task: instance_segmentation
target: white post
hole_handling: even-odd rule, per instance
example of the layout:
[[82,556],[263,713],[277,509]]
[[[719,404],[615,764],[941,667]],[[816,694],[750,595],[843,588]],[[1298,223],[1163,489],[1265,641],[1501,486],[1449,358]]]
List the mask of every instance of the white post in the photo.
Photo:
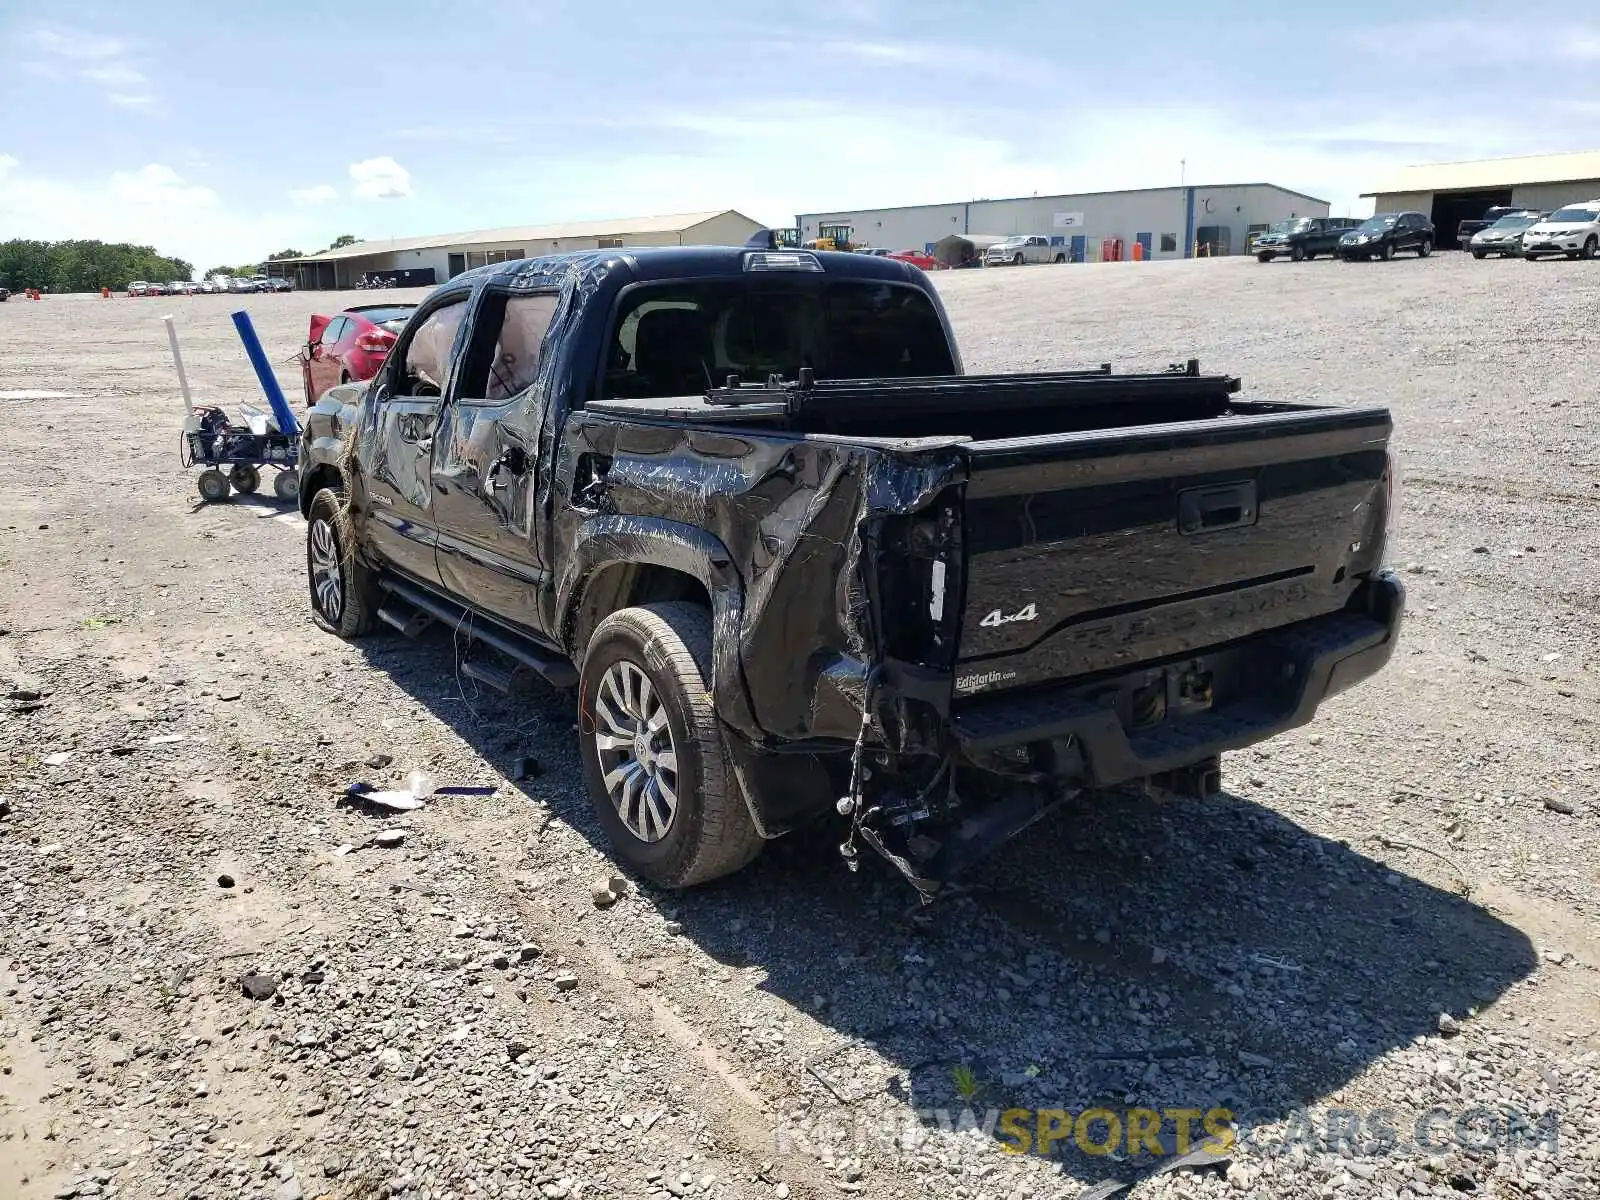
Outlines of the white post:
[[170,313],[162,318],[165,325],[183,399],[185,416],[189,415],[193,408],[192,398],[180,350],[173,317]]

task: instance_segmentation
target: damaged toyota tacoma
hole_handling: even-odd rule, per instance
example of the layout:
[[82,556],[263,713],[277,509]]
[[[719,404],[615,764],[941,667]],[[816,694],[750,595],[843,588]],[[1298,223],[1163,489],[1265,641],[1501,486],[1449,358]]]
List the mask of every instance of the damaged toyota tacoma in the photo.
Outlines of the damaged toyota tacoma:
[[463,673],[508,692],[528,672],[575,692],[587,792],[618,857],[641,876],[670,887],[696,884],[744,867],[768,840],[816,820],[837,822],[841,856],[854,868],[862,844],[886,856],[928,898],[958,871],[1075,795],[1125,787],[1202,796],[1220,788],[1220,755],[1308,722],[1321,702],[1381,669],[1397,644],[1404,589],[1383,562],[1395,481],[1388,410],[1240,398],[1239,380],[1184,364],[1142,375],[1096,370],[966,376],[939,297],[922,272],[890,258],[787,250],[758,241],[749,246],[606,250],[495,264],[453,278],[420,304],[373,381],[331,388],[311,409],[300,456],[310,598],[316,621],[347,638],[386,624],[411,635],[438,621],[464,643]]

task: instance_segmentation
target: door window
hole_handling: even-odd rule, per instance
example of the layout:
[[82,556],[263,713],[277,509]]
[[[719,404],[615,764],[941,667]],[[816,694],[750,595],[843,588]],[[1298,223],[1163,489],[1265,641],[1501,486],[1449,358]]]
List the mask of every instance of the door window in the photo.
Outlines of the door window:
[[[560,297],[556,293],[511,296],[504,300],[499,329],[491,358],[477,363],[478,354],[470,354],[457,395],[465,399],[483,399],[497,403],[510,399],[532,386],[538,376],[543,341],[557,311]],[[492,308],[479,319],[491,319]]]
[[397,381],[399,395],[426,397],[441,395],[445,384],[453,344],[466,312],[465,298],[452,302],[430,313],[416,330],[407,346]]
[[332,349],[343,335],[350,322],[348,318],[340,316],[335,316],[324,329],[320,341],[325,348]]

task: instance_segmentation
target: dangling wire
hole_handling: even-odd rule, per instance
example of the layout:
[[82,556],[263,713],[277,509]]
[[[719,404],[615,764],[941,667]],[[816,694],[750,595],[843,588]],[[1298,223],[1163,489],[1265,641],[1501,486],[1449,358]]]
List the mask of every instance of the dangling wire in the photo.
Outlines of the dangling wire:
[[874,714],[874,703],[881,667],[876,665],[868,671],[864,686],[862,720],[852,754],[850,780],[847,794],[843,799],[850,803],[851,827],[847,839],[840,847],[840,852],[851,870],[857,869],[858,851],[856,844],[865,810],[862,782],[865,740]]

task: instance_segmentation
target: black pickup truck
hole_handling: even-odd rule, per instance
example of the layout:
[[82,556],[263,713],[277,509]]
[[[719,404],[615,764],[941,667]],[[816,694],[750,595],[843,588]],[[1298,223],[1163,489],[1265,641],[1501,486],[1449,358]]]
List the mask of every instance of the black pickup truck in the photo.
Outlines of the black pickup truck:
[[1256,240],[1255,252],[1259,262],[1266,263],[1277,257],[1287,257],[1296,262],[1313,259],[1319,255],[1334,255],[1343,234],[1360,223],[1357,219],[1345,217],[1324,217],[1312,218],[1300,217],[1278,222]]
[[451,279],[421,303],[373,381],[331,388],[310,411],[300,457],[310,599],[318,623],[349,638],[385,623],[410,634],[437,620],[468,642],[464,670],[505,690],[527,671],[577,692],[581,750],[593,805],[620,858],[645,878],[677,887],[739,869],[770,839],[817,819],[838,821],[841,854],[853,868],[861,843],[881,852],[927,896],[956,871],[1075,794],[1128,785],[1201,795],[1220,787],[1219,756],[1310,720],[1319,704],[1381,668],[1396,645],[1404,590],[1383,564],[1394,477],[1387,410],[1239,399],[1239,381],[1185,364],[1154,373],[1071,372],[967,377],[938,296],[923,273],[891,258],[778,249],[751,247],[603,250],[492,265]]

